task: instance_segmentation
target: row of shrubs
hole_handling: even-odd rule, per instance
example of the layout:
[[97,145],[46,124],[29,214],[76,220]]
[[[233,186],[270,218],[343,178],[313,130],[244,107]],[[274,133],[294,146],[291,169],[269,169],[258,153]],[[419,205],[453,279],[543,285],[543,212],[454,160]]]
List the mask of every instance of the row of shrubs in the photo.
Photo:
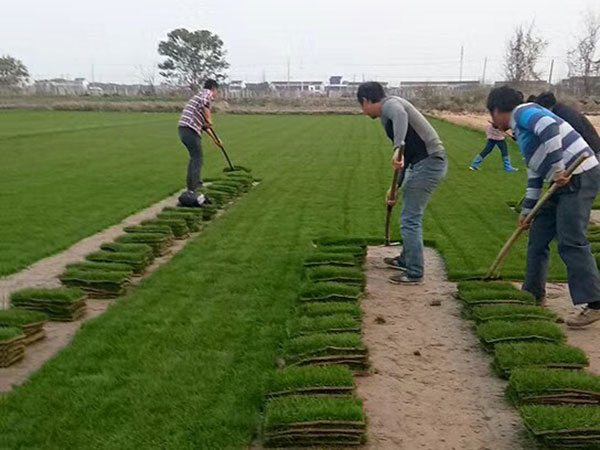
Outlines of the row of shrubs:
[[269,387],[264,412],[262,435],[265,447],[313,447],[341,445],[346,446],[359,445],[365,442],[366,423],[361,400],[356,396],[353,373],[368,370],[368,352],[361,340],[361,313],[360,302],[365,286],[363,267],[369,242],[363,239],[344,239],[326,238],[315,241],[315,249],[305,260],[306,281],[300,290],[294,316],[287,325],[287,340],[283,343],[281,367],[274,372]]
[[26,346],[45,337],[44,325],[47,320],[58,321],[75,321],[85,314],[87,298],[114,298],[126,294],[133,278],[142,276],[157,257],[164,256],[175,240],[187,239],[191,233],[200,231],[203,222],[211,220],[220,208],[237,196],[251,189],[254,180],[247,169],[224,173],[223,177],[210,183],[203,192],[212,202],[199,208],[167,207],[153,219],[145,221],[138,225],[124,228],[125,234],[108,243],[102,244],[100,250],[87,255],[84,261],[69,264],[59,278],[64,287],[25,289],[11,294],[11,308],[0,311],[0,367],[7,367],[23,359]]
[[516,288],[513,284],[506,282],[465,281],[458,284],[458,297],[464,304],[464,315],[475,322],[477,335],[485,349],[494,354],[493,367],[499,376],[508,380],[507,395],[511,402],[519,409],[528,430],[546,446],[562,448],[600,448],[600,377],[585,371],[589,360],[582,350],[566,345],[564,332],[557,324],[558,318],[550,311],[537,304],[533,296]]

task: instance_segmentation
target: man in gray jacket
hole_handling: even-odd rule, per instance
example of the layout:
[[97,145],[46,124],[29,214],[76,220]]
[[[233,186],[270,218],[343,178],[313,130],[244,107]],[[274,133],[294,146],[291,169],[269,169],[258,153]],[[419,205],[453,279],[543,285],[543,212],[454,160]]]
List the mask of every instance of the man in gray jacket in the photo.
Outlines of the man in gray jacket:
[[[400,220],[403,243],[402,253],[397,258],[384,258],[386,265],[401,272],[389,279],[394,284],[412,285],[423,283],[424,267],[422,222],[424,213],[431,196],[447,172],[446,152],[437,133],[424,116],[408,101],[399,97],[387,96],[381,84],[376,82],[366,82],[359,87],[357,97],[364,113],[373,119],[380,118],[387,135],[393,143],[394,155],[392,159],[392,165],[395,170],[405,170],[402,208]],[[398,201],[389,189],[385,201],[392,205]]]

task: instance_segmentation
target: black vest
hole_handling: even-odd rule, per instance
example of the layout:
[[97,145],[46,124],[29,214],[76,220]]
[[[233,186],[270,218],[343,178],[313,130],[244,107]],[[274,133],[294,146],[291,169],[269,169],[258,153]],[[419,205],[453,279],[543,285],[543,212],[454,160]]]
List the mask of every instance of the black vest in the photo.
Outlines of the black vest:
[[[428,154],[427,148],[425,143],[421,138],[409,124],[405,141],[405,148],[404,153],[405,163],[407,166],[411,166],[427,158]],[[385,131],[390,140],[394,141],[394,135],[393,122],[389,119],[385,125]]]

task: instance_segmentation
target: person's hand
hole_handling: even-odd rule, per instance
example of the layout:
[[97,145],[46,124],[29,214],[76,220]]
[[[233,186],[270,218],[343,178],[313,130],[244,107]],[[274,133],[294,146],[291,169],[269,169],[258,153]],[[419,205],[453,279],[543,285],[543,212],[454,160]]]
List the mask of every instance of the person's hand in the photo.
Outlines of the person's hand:
[[392,192],[392,188],[389,188],[386,194],[386,196],[385,200],[387,205],[390,206],[394,206],[397,202],[397,191]]
[[518,221],[518,227],[526,230],[530,228],[531,224],[526,222],[527,216],[524,215],[520,215]]
[[396,149],[393,156],[392,163],[394,170],[402,170],[404,167],[404,156],[403,154],[400,158],[400,149]]
[[572,176],[568,176],[564,170],[562,170],[557,172],[556,173],[554,177],[554,181],[559,187],[563,187],[567,185],[570,181]]

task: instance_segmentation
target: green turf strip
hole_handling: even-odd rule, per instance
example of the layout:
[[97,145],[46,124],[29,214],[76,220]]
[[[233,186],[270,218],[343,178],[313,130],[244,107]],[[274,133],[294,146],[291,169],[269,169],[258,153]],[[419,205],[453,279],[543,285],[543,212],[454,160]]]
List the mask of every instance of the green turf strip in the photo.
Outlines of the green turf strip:
[[[123,264],[126,264],[132,267],[137,274],[141,272],[153,261],[150,257],[141,253],[127,253],[104,251],[98,251],[86,256],[86,260],[94,262],[111,262]],[[119,271],[115,267],[114,271]]]
[[507,390],[507,392],[514,403],[519,404],[535,403],[544,404],[559,404],[600,405],[600,377],[594,374],[582,371],[571,371],[551,369],[517,369],[512,372]]
[[491,288],[487,289],[459,291],[459,298],[467,302],[473,302],[489,300],[516,300],[529,303],[535,303],[535,298],[529,293],[524,291],[514,290],[506,290],[502,289],[498,290]]
[[187,226],[190,231],[195,232],[199,231],[200,229],[199,225],[200,219],[197,214],[188,212],[180,211],[164,211],[155,216],[160,220],[167,220],[176,219],[178,220],[183,219]]
[[349,253],[315,253],[306,258],[304,265],[308,267],[315,266],[329,265],[334,266],[349,267],[353,267],[357,265],[357,259],[353,254]]
[[46,321],[47,317],[44,313],[17,308],[11,308],[4,310],[0,310],[0,327],[20,327]]
[[106,243],[101,245],[101,250],[117,252],[124,253],[141,253],[146,255],[151,258],[153,257],[152,247],[146,244],[122,244],[114,242]]
[[484,345],[490,349],[497,344],[511,342],[539,342],[560,343],[565,339],[565,335],[559,326],[554,323],[546,321],[522,321],[518,322],[502,321],[491,321],[478,325],[476,331],[477,335]]
[[0,343],[13,340],[14,339],[20,336],[23,336],[23,331],[18,327],[6,327],[2,326],[4,327],[0,327]]
[[542,320],[551,321],[556,321],[557,317],[554,313],[547,309],[540,306],[516,305],[485,305],[474,307],[471,314],[471,318],[478,322],[485,322],[498,320],[511,321],[526,321],[533,320],[538,321]]
[[357,398],[315,397],[303,396],[301,397],[289,397],[272,399],[268,401],[265,410],[265,430],[268,432],[285,428],[290,425],[305,422],[330,421],[355,422],[357,428],[364,428],[364,416],[362,408],[362,401]]
[[354,246],[348,245],[344,246],[340,245],[341,246],[321,246],[317,247],[317,251],[322,254],[325,253],[334,253],[351,254],[356,257],[363,258],[366,254],[366,248],[359,246]]
[[87,261],[83,262],[73,263],[67,265],[65,269],[72,269],[86,271],[102,271],[100,272],[111,271],[126,272],[133,276],[133,270],[132,266],[128,264],[108,262],[96,262]]
[[10,295],[11,302],[16,303],[23,301],[45,301],[59,303],[70,303],[79,301],[85,298],[85,294],[82,290],[75,288],[53,288],[47,289],[33,288],[31,289],[25,289],[14,292]]
[[337,267],[323,266],[321,267],[312,267],[307,269],[307,276],[310,281],[317,282],[336,282],[362,286],[365,282],[365,275],[359,268]]
[[294,395],[315,393],[350,394],[354,386],[353,377],[353,372],[346,367],[338,366],[331,366],[315,367],[308,366],[304,367],[290,367],[275,371],[269,387],[269,396]]
[[189,227],[184,219],[180,219],[170,216],[172,218],[166,219],[153,219],[147,220],[142,222],[142,225],[165,225],[169,227],[174,234],[175,238],[179,239],[186,238],[189,234]]
[[303,286],[300,293],[300,301],[355,301],[359,299],[362,291],[359,287],[333,282],[320,282],[318,283],[308,283]]
[[333,314],[335,315],[316,317],[299,317],[292,320],[288,326],[288,331],[291,336],[295,336],[318,333],[332,333],[355,332],[360,332],[361,328],[360,322],[353,316],[349,314]]
[[173,232],[170,226],[166,225],[150,224],[145,224],[147,225],[129,226],[124,228],[125,233],[157,233],[168,236],[173,236]]
[[588,359],[586,354],[580,349],[564,345],[540,343],[508,343],[495,345],[494,367],[501,376],[508,378],[512,370],[520,368],[554,368],[579,369],[588,366]]
[[304,365],[308,364],[331,365],[341,364],[358,369],[363,369],[367,367],[367,350],[363,345],[359,333],[323,333],[321,334],[312,334],[291,339],[284,344],[284,356],[285,360],[288,365]]
[[544,435],[559,434],[563,433],[574,434],[578,431],[584,434],[592,434],[600,436],[600,407],[547,406],[533,405],[528,405],[521,408],[521,414],[528,428],[536,435]]
[[215,182],[210,185],[210,189],[213,190],[224,193],[224,194],[230,198],[237,196],[239,192],[237,188],[231,186],[220,182]]
[[477,291],[485,291],[490,290],[497,291],[520,292],[513,284],[509,282],[495,281],[462,281],[457,284],[458,291],[461,293]]
[[323,302],[321,303],[303,303],[298,306],[297,312],[299,316],[312,317],[327,316],[337,314],[348,314],[358,320],[362,315],[362,312],[358,304],[350,302]]

